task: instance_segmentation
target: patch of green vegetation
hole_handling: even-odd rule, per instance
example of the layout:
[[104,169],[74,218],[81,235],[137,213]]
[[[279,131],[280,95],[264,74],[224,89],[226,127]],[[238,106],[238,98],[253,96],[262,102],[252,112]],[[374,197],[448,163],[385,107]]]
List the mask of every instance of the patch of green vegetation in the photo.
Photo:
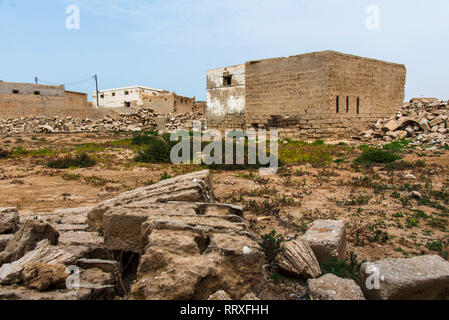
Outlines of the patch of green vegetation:
[[55,153],[56,152],[47,148],[43,148],[45,149],[32,150],[28,152],[28,155],[34,157],[49,157],[54,155]]
[[286,145],[279,145],[279,158],[282,163],[291,164],[303,164],[307,163],[316,164],[326,164],[332,162],[333,158],[331,154],[331,147],[327,146],[323,143],[315,143],[309,144],[304,142],[298,141],[293,141]]
[[410,144],[411,140],[403,139],[401,140],[392,142],[383,146],[383,150],[386,150],[395,152],[400,151],[404,149]]
[[91,157],[86,153],[81,153],[74,156],[69,155],[61,158],[52,159],[46,164],[50,168],[57,169],[80,168],[92,167],[96,164],[96,160]]
[[78,180],[82,177],[81,176],[77,174],[73,174],[65,173],[60,176],[65,180],[70,181],[72,181]]
[[136,162],[153,163],[170,163],[170,147],[168,143],[164,140],[158,137],[144,135],[140,135],[133,138],[133,144],[141,146],[138,150],[136,155],[134,159]]
[[385,165],[383,169],[385,171],[399,171],[410,170],[416,168],[421,168],[426,166],[426,165],[425,161],[419,160],[418,160],[414,162],[402,161],[397,161],[390,163],[385,164]]
[[19,146],[12,150],[10,154],[14,157],[17,157],[24,156],[28,155],[29,151],[25,148],[21,146]]
[[432,251],[441,252],[442,252],[443,248],[443,244],[442,242],[438,240],[439,241],[430,241],[426,244],[426,248],[427,248]]
[[263,235],[261,238],[261,242],[259,242],[259,244],[263,250],[264,251],[267,262],[271,264],[274,263],[275,260],[278,254],[280,253],[281,249],[281,245],[284,240],[284,238],[282,235],[278,235],[275,230],[274,230],[267,234]]
[[380,149],[369,148],[362,153],[362,155],[355,159],[354,162],[356,164],[381,164],[390,163],[401,159],[402,157],[396,154],[389,151],[379,150]]
[[77,146],[73,149],[77,152],[102,152],[106,149],[105,148],[103,145],[92,143],[87,143],[89,144],[85,144]]
[[172,178],[173,177],[165,172],[161,175],[160,180],[160,181],[167,180]]
[[323,274],[330,273],[334,274],[339,277],[343,278],[352,279],[358,283],[359,283],[359,274],[361,266],[364,261],[358,263],[358,257],[354,252],[350,252],[350,256],[348,260],[347,256],[345,259],[341,260],[334,258],[326,262],[321,265],[321,269]]

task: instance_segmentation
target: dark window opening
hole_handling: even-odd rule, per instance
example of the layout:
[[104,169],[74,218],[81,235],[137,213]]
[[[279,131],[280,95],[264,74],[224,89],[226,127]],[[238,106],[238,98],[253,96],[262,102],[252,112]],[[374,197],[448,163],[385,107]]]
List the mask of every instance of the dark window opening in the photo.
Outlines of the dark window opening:
[[19,94],[19,90],[12,90],[12,93],[15,94]]
[[127,95],[129,94],[129,91],[125,91],[124,94]]
[[99,96],[103,99],[104,98],[104,94],[102,94]]
[[346,101],[346,110],[347,114],[349,111],[349,107],[350,103],[349,96],[347,96]]
[[339,113],[339,96],[337,96],[336,99],[336,113]]
[[131,107],[131,103],[129,102],[124,102],[125,108],[130,108]]
[[34,91],[34,95],[40,95],[40,91]]
[[114,93],[113,91],[112,96],[115,97],[116,95],[115,91]]
[[357,98],[357,114],[359,114],[360,110],[360,98]]
[[228,75],[230,76],[224,76],[223,79],[223,85],[226,86],[231,86],[232,84],[232,75]]

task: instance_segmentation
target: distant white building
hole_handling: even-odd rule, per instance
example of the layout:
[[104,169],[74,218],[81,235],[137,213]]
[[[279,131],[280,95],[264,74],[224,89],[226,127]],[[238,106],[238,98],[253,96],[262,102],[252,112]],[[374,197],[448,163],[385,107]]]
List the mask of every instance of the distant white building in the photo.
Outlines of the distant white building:
[[99,97],[98,101],[99,105],[97,105],[97,95],[95,91],[92,94],[92,102],[94,107],[107,108],[123,108],[138,107],[143,105],[143,96],[155,95],[154,96],[169,94],[169,91],[151,88],[140,86],[132,86],[128,87],[113,89],[103,90],[99,91]]

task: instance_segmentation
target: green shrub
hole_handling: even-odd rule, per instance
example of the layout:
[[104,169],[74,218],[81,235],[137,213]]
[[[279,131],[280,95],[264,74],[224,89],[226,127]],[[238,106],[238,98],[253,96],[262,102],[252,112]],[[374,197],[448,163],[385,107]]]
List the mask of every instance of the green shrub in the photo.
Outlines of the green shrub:
[[280,253],[281,249],[281,245],[284,240],[283,236],[281,235],[277,235],[275,230],[274,229],[271,233],[263,235],[261,238],[261,242],[259,244],[262,248],[265,254],[267,262],[271,263],[269,264],[274,263],[274,262],[278,254]]
[[401,159],[402,157],[389,151],[385,151],[377,149],[371,148],[369,148],[363,152],[361,156],[354,160],[355,165],[356,164],[381,164],[390,163]]
[[50,160],[47,164],[48,168],[59,169],[65,169],[73,167],[83,168],[90,167],[94,166],[96,163],[95,159],[91,158],[87,153],[81,153],[74,156],[70,156],[70,155],[60,158]]
[[339,277],[344,278],[352,279],[358,283],[359,281],[359,274],[361,266],[363,262],[358,262],[358,257],[354,252],[350,252],[350,257],[345,259],[341,260],[334,258],[326,262],[321,265],[321,269],[323,274],[330,273],[334,274]]
[[170,163],[170,147],[168,143],[162,139],[152,136],[142,136],[143,138],[139,138],[137,142],[141,142],[145,141],[141,148],[137,151],[137,156],[133,159],[137,162],[154,163]]
[[402,139],[402,140],[392,142],[383,146],[384,151],[385,150],[392,151],[398,151],[402,150],[409,145],[411,141],[406,139]]

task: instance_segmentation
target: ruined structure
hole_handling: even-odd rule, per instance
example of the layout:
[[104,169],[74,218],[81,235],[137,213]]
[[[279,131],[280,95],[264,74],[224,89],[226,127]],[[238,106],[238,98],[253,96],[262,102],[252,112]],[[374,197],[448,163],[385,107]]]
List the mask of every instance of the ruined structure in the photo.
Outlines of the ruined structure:
[[6,119],[17,118],[33,115],[38,116],[72,116],[87,117],[91,115],[93,111],[87,100],[87,94],[78,92],[66,91],[64,85],[58,86],[41,85],[21,83],[4,82],[0,82],[0,118]]
[[[159,113],[182,113],[193,112],[195,108],[195,97],[192,98],[180,96],[175,93],[170,93],[169,91],[145,87],[139,86],[131,86],[133,87],[128,87],[113,89],[99,91],[99,97],[98,102],[100,108],[113,108],[117,109],[124,108],[140,108],[151,109]],[[97,107],[97,97],[96,92],[93,92],[92,97],[94,107]]]
[[209,128],[232,129],[279,127],[280,137],[299,138],[303,137],[312,138],[330,137],[335,135],[342,136],[358,133],[366,129],[379,118],[390,116],[403,104],[406,73],[405,65],[387,62],[329,51],[324,51],[295,56],[253,61],[241,65],[211,70],[207,72],[208,122]]
[[169,93],[168,91],[157,89],[139,86],[130,86],[132,87],[127,87],[112,89],[102,90],[98,92],[99,96],[98,101],[99,105],[97,105],[97,96],[96,92],[93,92],[92,95],[93,106],[97,108],[99,107],[104,108],[124,108],[137,107],[142,105],[143,103],[142,95],[148,95],[155,96]]

